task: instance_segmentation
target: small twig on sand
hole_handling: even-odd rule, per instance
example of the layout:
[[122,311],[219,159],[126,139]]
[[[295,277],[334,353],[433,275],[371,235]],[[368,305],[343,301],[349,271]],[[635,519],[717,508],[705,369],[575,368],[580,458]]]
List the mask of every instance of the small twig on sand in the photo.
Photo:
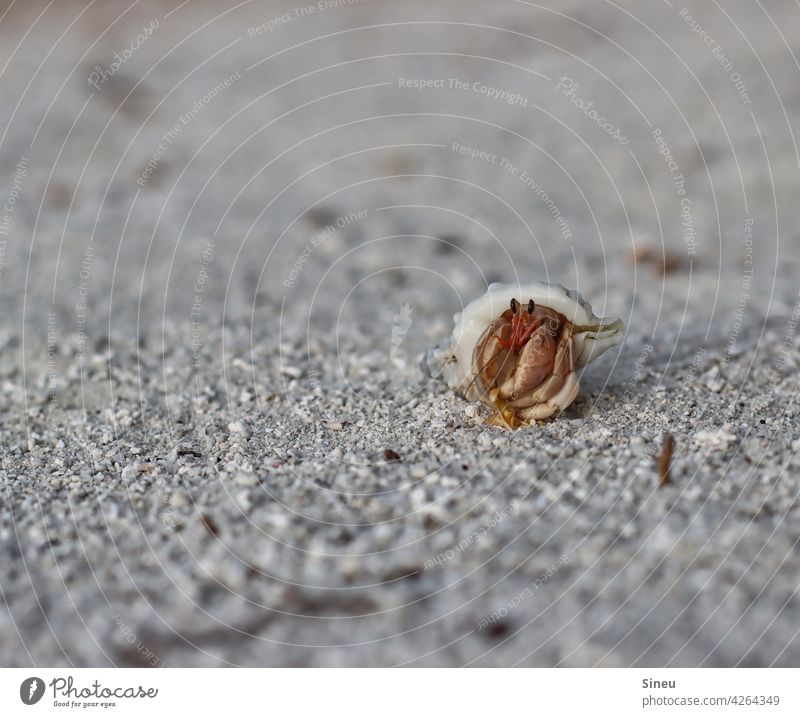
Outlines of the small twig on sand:
[[671,483],[671,478],[670,471],[672,458],[674,447],[674,439],[672,435],[668,433],[665,437],[662,450],[657,459],[657,465],[659,477],[659,488]]

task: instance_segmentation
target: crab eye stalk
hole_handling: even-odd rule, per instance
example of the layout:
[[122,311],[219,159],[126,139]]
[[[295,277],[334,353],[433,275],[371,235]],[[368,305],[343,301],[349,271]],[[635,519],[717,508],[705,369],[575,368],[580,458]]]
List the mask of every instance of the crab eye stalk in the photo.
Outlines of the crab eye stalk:
[[534,314],[533,313],[535,308],[535,304],[533,299],[530,299],[528,303],[527,309],[527,313],[530,315]]
[[516,315],[518,311],[518,306],[517,302],[515,298],[511,298],[510,306],[512,313]]

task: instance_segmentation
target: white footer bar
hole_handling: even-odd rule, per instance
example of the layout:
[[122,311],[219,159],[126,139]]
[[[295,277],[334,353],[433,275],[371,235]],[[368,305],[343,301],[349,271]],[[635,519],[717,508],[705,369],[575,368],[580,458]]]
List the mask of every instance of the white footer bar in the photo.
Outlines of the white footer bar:
[[494,669],[406,669],[331,669],[325,670],[277,669],[4,669],[0,671],[0,715],[86,714],[228,715],[325,715],[409,717],[436,715],[470,716],[583,714],[588,715],[765,715],[800,715],[799,673],[791,669],[690,670],[686,669]]

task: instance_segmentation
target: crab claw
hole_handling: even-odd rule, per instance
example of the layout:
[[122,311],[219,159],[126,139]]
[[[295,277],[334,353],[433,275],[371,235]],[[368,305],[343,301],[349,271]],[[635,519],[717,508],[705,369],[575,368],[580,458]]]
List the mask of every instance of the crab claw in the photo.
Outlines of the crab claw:
[[568,407],[575,399],[579,391],[579,382],[574,369],[574,338],[566,327],[559,344],[553,374],[529,396],[527,407],[520,406],[519,416],[525,420],[542,420]]
[[510,384],[501,386],[501,392],[506,394],[513,406],[517,406],[516,401],[528,395],[550,376],[554,369],[555,361],[557,356],[556,343],[553,337],[546,327],[540,326],[532,334],[520,354],[516,369]]

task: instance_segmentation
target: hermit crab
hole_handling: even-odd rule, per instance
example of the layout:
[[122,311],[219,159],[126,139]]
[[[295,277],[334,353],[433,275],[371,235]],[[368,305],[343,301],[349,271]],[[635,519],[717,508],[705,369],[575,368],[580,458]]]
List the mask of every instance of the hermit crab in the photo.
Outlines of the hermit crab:
[[576,372],[609,348],[623,341],[624,326],[621,320],[596,317],[590,305],[575,291],[556,284],[534,282],[525,284],[492,284],[484,295],[473,301],[454,317],[455,327],[449,339],[426,354],[421,366],[430,376],[441,378],[460,395],[471,401],[479,401],[495,409],[489,423],[507,428],[517,428],[547,418],[569,406],[578,395],[579,383]]

